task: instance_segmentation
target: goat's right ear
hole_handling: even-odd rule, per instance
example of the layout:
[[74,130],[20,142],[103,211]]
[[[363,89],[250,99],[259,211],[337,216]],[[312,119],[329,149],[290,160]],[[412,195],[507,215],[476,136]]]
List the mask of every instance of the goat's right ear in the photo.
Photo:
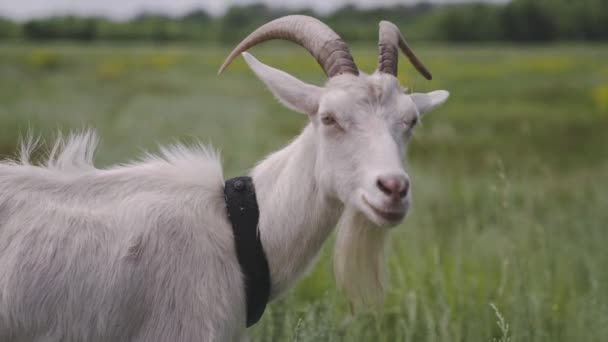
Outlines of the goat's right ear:
[[243,51],[242,55],[251,69],[281,103],[292,110],[310,115],[316,114],[319,104],[322,88],[305,83],[290,75],[280,70],[273,68],[262,63],[249,53]]
[[449,92],[442,90],[438,90],[427,93],[414,93],[410,94],[410,97],[416,106],[419,111],[420,115],[422,115],[430,111],[436,107],[442,104],[447,100],[449,96]]

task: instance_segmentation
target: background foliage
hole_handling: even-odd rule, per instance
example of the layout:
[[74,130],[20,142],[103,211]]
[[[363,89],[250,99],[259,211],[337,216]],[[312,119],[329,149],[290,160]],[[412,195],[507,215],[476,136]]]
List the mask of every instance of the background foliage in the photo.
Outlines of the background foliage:
[[[331,242],[324,247],[319,263],[288,295],[270,306],[262,321],[252,329],[253,341],[534,341],[608,341],[608,211],[608,194],[605,182],[608,170],[608,46],[596,43],[608,40],[608,0],[514,0],[503,5],[477,4],[397,6],[363,10],[350,5],[323,16],[306,9],[294,12],[318,16],[349,41],[358,65],[366,72],[374,70],[378,20],[391,20],[399,25],[435,77],[432,82],[423,81],[402,58],[400,80],[414,91],[446,89],[452,93],[446,105],[425,117],[412,139],[408,163],[413,182],[414,208],[404,224],[393,230],[389,255],[390,289],[385,304],[353,316],[334,288],[330,262]],[[0,157],[14,156],[20,135],[30,130],[50,143],[59,131],[96,127],[102,141],[96,160],[100,167],[129,160],[176,140],[212,142],[222,153],[227,177],[245,174],[256,161],[291,140],[308,121],[303,117],[280,107],[239,58],[219,79],[215,72],[232,45],[262,23],[289,13],[285,10],[255,5],[231,7],[223,17],[213,17],[201,9],[177,18],[146,12],[129,21],[117,22],[103,18],[53,17],[20,22],[0,18]],[[325,80],[314,60],[299,47],[277,41],[252,50],[259,59],[317,85]],[[39,157],[49,152],[41,147]]]
[[[369,9],[360,9],[350,4],[327,15],[317,14],[310,10],[304,9],[292,12],[314,15],[326,22],[348,41],[371,41],[377,39],[377,23],[381,20],[397,21],[410,38],[417,39],[455,41],[486,41],[547,42],[561,40],[582,40],[589,41],[608,40],[608,0],[514,0],[505,4],[470,3],[451,5],[435,5],[424,3]],[[103,18],[53,17],[17,23],[7,19],[0,19],[0,39],[55,40],[74,40],[81,41],[104,40],[146,40],[159,42],[174,41],[210,41],[232,44],[246,35],[259,25],[272,19],[291,13],[287,10],[270,8],[264,5],[232,6],[223,17],[212,17],[203,10],[196,10],[184,16],[175,18],[146,12],[128,22],[114,22]]]

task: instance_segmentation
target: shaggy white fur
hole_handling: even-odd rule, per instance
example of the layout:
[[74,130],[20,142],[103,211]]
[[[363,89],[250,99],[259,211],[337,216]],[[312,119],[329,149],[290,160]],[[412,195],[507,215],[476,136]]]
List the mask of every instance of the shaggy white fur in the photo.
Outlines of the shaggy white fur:
[[386,243],[390,231],[375,226],[361,213],[354,208],[348,206],[344,211],[337,225],[337,236],[334,251],[334,274],[338,285],[350,301],[351,305],[351,310],[355,311],[363,306],[367,307],[382,301],[385,285],[385,265],[384,260]]
[[240,268],[236,259],[231,229],[226,219],[221,165],[215,153],[201,146],[187,148],[179,145],[163,150],[160,156],[147,156],[143,161],[104,169],[94,168],[92,161],[97,140],[92,131],[58,140],[43,166],[33,165],[28,158],[34,146],[32,138],[22,146],[20,160],[0,162],[0,341],[226,341],[239,339],[245,328],[243,287]]
[[[217,154],[204,146],[185,147],[181,144],[161,149],[160,155],[148,155],[142,160],[103,169],[94,168],[93,161],[97,138],[91,131],[57,140],[43,165],[37,166],[29,160],[37,141],[30,138],[23,144],[19,160],[0,162],[0,341],[90,341],[232,341],[246,338],[244,285],[225,208],[222,169]],[[334,76],[322,87],[308,85],[247,55],[245,61],[283,104],[308,116],[310,123],[292,143],[259,163],[251,172],[260,209],[259,232],[269,265],[271,281],[271,300],[288,290],[312,264],[321,247],[340,219],[335,256],[336,279],[350,300],[367,302],[382,291],[382,259],[388,228],[401,222],[409,209],[411,198],[409,178],[402,164],[407,143],[418,117],[447,100],[447,92],[439,91],[423,94],[405,94],[394,76],[382,73]]]

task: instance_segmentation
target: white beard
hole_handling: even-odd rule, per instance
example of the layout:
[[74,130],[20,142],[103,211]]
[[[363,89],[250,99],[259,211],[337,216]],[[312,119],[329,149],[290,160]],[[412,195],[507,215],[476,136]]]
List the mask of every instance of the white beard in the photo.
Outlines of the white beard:
[[353,206],[346,206],[337,226],[337,235],[334,253],[334,273],[338,288],[345,294],[351,305],[351,309],[355,310],[360,306],[378,303],[383,299],[385,267],[385,248],[389,230],[375,225]]

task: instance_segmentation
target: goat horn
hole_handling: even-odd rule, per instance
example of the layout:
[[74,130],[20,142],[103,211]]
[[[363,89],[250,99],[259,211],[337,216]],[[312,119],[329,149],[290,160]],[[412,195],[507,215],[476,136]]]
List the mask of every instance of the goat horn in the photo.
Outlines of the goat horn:
[[378,64],[377,70],[380,72],[387,73],[397,77],[398,63],[398,46],[421,75],[423,75],[427,80],[432,80],[432,75],[421,62],[410,48],[405,40],[398,27],[394,24],[388,21],[381,21],[379,24],[379,41],[378,45],[379,49]]
[[221,74],[225,68],[229,65],[236,56],[250,48],[260,43],[274,39],[283,39],[291,41],[298,44],[306,49],[317,61],[329,78],[338,75],[347,73],[349,74],[358,75],[358,69],[346,44],[332,29],[320,21],[312,17],[301,15],[291,15],[282,17],[265,24],[257,29],[239,43],[226,59],[220,68],[218,74]]

